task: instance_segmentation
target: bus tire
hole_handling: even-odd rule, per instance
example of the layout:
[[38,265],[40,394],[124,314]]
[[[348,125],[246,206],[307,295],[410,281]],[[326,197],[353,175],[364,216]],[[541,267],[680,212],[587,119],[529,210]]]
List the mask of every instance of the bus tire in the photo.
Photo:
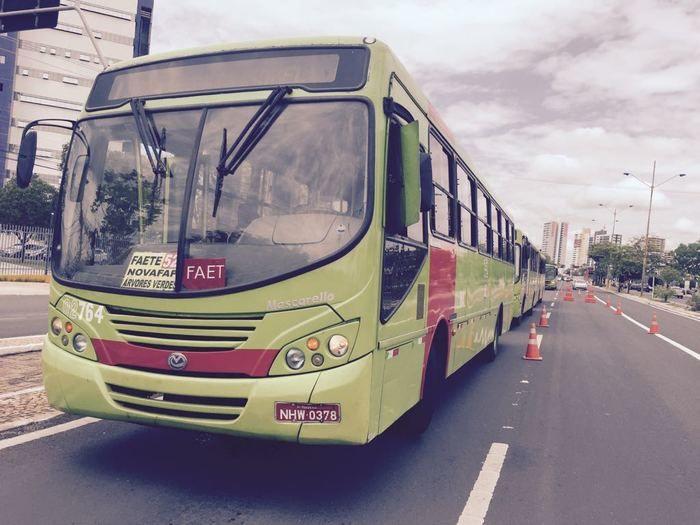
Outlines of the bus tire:
[[484,357],[487,362],[491,362],[495,361],[499,351],[500,342],[499,341],[501,333],[502,325],[502,316],[500,311],[494,328],[494,335],[492,343],[488,345],[484,351]]
[[438,330],[435,335],[432,342],[425,375],[425,380],[422,399],[403,416],[400,422],[401,431],[405,434],[411,436],[418,436],[424,433],[430,425],[438,400],[444,380],[443,370],[444,368],[444,362],[441,349],[442,339],[441,334]]

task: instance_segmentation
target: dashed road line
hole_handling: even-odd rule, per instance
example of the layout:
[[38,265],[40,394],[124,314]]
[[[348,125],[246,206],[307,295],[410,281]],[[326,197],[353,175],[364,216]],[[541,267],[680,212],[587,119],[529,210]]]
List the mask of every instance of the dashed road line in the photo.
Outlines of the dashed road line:
[[[653,334],[654,336],[659,338],[694,358],[700,361],[700,354],[681,344],[661,334]],[[621,316],[636,325],[640,328],[647,332],[649,331],[649,327],[642,324],[623,312]],[[607,303],[601,299],[597,296],[594,297],[603,304]],[[609,308],[614,311],[616,310],[616,307],[610,305]]]
[[10,448],[22,444],[67,431],[100,421],[100,419],[86,417],[71,421],[63,424],[57,425],[40,430],[5,439],[0,441],[0,450]]
[[5,399],[15,397],[26,394],[38,392],[45,390],[43,386],[37,386],[35,387],[27,388],[25,389],[7,393],[0,394],[0,399]]
[[492,443],[481,470],[474,485],[464,508],[458,520],[457,525],[482,525],[489,508],[505,459],[508,448],[508,444],[502,443]]

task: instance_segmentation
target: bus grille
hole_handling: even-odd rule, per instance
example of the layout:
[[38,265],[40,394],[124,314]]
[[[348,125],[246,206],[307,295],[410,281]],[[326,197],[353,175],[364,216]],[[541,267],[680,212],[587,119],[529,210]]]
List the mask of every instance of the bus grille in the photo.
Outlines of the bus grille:
[[233,421],[240,416],[247,402],[246,398],[237,398],[202,396],[183,395],[143,390],[111,384],[107,384],[112,399],[123,408],[152,414],[194,419],[204,419],[224,421]]
[[109,319],[112,326],[127,342],[145,347],[166,350],[211,351],[223,351],[237,348],[247,341],[265,315],[251,315],[243,316],[195,314],[182,315],[178,314],[150,312],[108,306]]

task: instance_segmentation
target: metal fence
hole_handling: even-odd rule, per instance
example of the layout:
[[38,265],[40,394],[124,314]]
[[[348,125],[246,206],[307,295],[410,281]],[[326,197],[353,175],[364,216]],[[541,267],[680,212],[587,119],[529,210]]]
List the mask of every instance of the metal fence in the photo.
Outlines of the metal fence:
[[0,275],[48,275],[50,268],[52,237],[53,233],[51,228],[47,228],[0,224]]

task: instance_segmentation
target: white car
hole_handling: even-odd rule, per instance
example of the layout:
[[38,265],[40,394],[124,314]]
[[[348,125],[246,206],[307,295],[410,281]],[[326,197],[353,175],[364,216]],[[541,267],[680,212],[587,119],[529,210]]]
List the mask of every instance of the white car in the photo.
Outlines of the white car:
[[586,281],[578,279],[573,280],[573,289],[576,290],[587,290],[588,288]]

